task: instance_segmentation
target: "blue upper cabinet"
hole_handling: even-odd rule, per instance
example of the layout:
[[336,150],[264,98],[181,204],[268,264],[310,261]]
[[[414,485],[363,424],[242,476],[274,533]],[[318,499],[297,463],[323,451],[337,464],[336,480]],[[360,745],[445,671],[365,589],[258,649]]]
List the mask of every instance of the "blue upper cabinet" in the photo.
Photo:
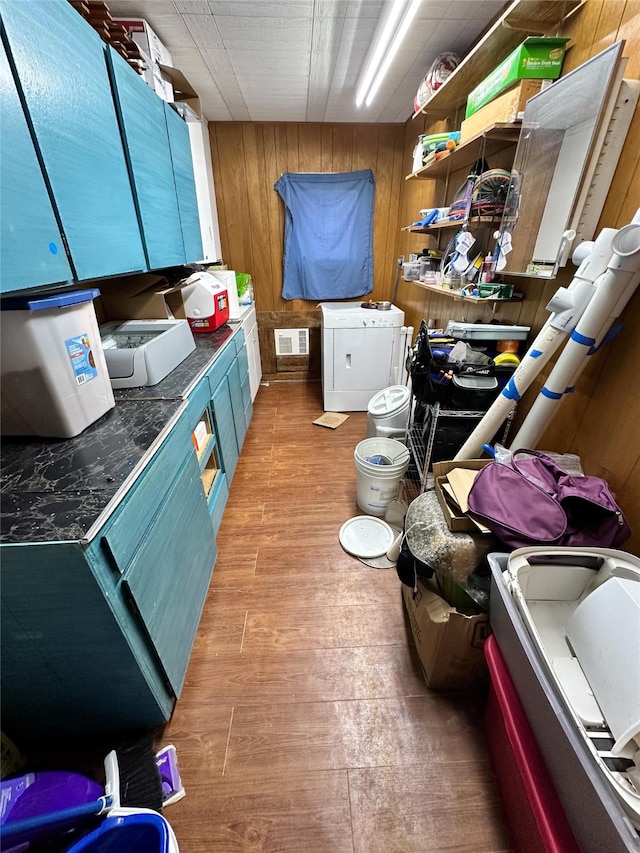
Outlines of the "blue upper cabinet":
[[175,183],[178,201],[185,252],[187,262],[203,260],[203,254],[192,158],[188,129],[186,123],[167,103],[163,102],[170,145]]
[[142,227],[149,269],[185,264],[185,253],[168,135],[164,112],[164,103],[127,63],[110,47],[108,53],[115,97]]
[[97,34],[66,0],[0,0],[0,11],[5,29],[8,49],[15,68],[35,140],[53,195],[77,280],[146,269],[146,265],[140,230],[107,70],[104,45]]
[[71,269],[22,108],[3,45],[0,41],[0,112],[2,124],[0,141],[0,293],[67,281],[72,278]]

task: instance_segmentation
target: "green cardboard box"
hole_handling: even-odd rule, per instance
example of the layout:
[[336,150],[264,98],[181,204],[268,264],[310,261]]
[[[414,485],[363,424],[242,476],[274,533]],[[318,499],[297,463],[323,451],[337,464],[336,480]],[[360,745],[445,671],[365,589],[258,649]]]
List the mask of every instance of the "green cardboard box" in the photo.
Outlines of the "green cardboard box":
[[466,111],[466,118],[472,115],[483,106],[520,79],[557,79],[560,75],[566,43],[570,39],[562,37],[529,37],[489,74],[468,96]]

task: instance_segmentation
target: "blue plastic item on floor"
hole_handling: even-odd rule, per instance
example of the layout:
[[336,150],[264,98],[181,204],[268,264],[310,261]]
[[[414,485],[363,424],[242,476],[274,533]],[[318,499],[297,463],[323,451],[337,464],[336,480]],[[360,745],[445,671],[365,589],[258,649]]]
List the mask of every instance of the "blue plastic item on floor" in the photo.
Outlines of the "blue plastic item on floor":
[[78,841],[65,852],[68,853],[178,853],[178,847],[172,830],[167,821],[159,814],[151,811],[118,809],[111,812],[98,828]]

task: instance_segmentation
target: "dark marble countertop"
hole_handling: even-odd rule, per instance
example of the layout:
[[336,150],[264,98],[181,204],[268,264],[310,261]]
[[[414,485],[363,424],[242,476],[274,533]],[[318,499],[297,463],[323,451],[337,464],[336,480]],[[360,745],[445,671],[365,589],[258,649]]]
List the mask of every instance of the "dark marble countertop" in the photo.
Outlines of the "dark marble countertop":
[[114,390],[116,406],[74,438],[64,439],[2,437],[0,480],[1,506],[0,519],[0,542],[8,544],[32,542],[75,541],[87,538],[89,532],[113,507],[139,475],[181,413],[186,397],[235,333],[237,327],[224,326],[215,333],[195,335],[196,349],[162,381],[153,387]]

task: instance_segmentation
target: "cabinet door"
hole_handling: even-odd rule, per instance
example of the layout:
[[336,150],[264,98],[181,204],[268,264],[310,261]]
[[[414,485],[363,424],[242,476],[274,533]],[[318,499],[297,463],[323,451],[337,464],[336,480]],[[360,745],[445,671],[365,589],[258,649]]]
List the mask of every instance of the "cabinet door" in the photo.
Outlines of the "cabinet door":
[[212,396],[214,415],[223,464],[229,484],[235,470],[239,454],[234,421],[234,414],[228,380],[226,374],[215,388]]
[[257,322],[254,322],[246,334],[251,400],[255,400],[262,376],[262,370],[259,339]]
[[171,155],[164,111],[164,103],[116,52],[109,48],[108,55],[115,92],[115,97],[140,217],[149,269],[186,263]]
[[186,262],[202,260],[203,254],[193,167],[188,129],[184,121],[167,103],[163,102],[170,145],[174,176],[184,244]]
[[0,0],[0,9],[10,52],[18,77],[18,87],[24,97],[27,111],[69,248],[76,279],[85,279],[145,269],[145,257],[107,71],[104,45],[97,34],[66,0]]
[[180,695],[191,650],[209,585],[216,553],[209,515],[201,484],[199,467],[194,455],[190,454],[185,465],[167,494],[164,502],[131,564],[123,576],[122,584],[140,618],[157,653],[176,696]]
[[[229,388],[237,443],[239,452],[241,450],[247,430],[247,424],[245,414],[245,405],[241,379],[239,359],[237,357],[228,372]],[[246,357],[246,350],[243,350]],[[245,369],[245,376],[248,374]]]
[[4,47],[0,42],[0,113],[2,117],[2,131],[0,135],[0,223],[2,229],[0,243],[0,291],[5,292],[70,280],[72,276],[65,249],[28,128]]

